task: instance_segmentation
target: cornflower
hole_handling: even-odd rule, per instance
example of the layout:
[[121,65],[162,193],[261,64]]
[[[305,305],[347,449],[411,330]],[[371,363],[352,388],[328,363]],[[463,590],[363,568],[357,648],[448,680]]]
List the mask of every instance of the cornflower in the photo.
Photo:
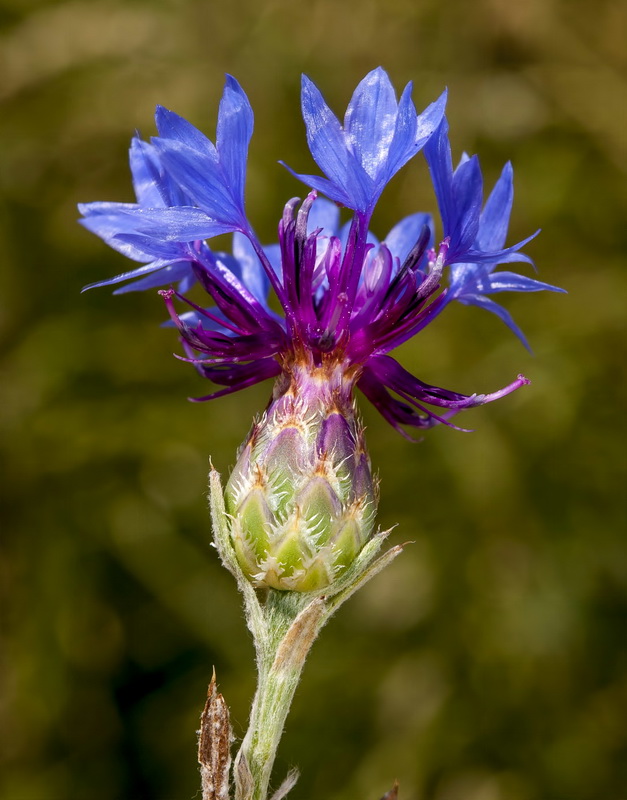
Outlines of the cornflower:
[[[129,154],[137,203],[92,203],[80,206],[83,225],[142,266],[91,286],[125,284],[114,293],[169,287],[161,290],[172,324],[178,329],[187,360],[217,388],[197,400],[212,400],[271,378],[276,379],[270,403],[244,443],[222,498],[214,476],[212,492],[216,544],[244,593],[258,650],[260,684],[247,735],[236,763],[237,798],[264,798],[282,723],[268,717],[273,703],[286,712],[290,703],[268,676],[281,661],[276,628],[276,607],[291,621],[308,612],[311,622],[307,650],[325,619],[362,582],[387,563],[385,556],[373,563],[382,536],[373,536],[378,494],[353,396],[357,387],[387,421],[403,435],[450,421],[458,412],[499,399],[529,382],[521,374],[498,391],[468,395],[427,384],[403,368],[389,353],[430,324],[454,300],[496,313],[526,346],[526,340],[507,310],[490,297],[504,291],[562,291],[556,287],[498,266],[531,261],[521,250],[533,236],[506,247],[505,242],[513,198],[513,172],[507,164],[484,205],[482,174],[477,156],[464,155],[454,170],[445,115],[446,93],[417,114],[409,82],[398,99],[385,70],[377,67],[358,84],[341,123],[308,77],[302,79],[302,108],[309,149],[323,176],[290,172],[311,189],[304,200],[292,198],[286,204],[278,226],[278,242],[264,247],[255,233],[245,208],[245,176],[254,112],[237,80],[228,76],[219,108],[215,144],[182,117],[159,106],[156,113],[157,136],[146,142],[135,136]],[[442,220],[438,231],[430,214],[416,212],[402,219],[381,242],[368,230],[375,206],[391,177],[423,149]],[[206,241],[223,233],[233,233],[232,253],[212,250]],[[185,295],[197,282],[212,300],[205,308]],[[271,590],[263,612],[252,587]],[[350,221],[340,225],[340,206],[350,210]],[[269,299],[273,292],[283,313]]]

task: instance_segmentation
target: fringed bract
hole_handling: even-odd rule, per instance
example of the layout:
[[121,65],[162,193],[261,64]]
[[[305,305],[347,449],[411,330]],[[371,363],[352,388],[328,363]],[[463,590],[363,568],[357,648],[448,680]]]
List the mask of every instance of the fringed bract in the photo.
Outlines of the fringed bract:
[[354,560],[373,533],[377,504],[377,489],[372,477],[361,424],[357,417],[351,395],[355,374],[341,365],[295,363],[285,366],[283,375],[278,379],[270,405],[260,421],[255,424],[241,452],[225,491],[226,506],[231,518],[231,540],[240,565],[256,586],[295,591],[318,591],[332,584]]

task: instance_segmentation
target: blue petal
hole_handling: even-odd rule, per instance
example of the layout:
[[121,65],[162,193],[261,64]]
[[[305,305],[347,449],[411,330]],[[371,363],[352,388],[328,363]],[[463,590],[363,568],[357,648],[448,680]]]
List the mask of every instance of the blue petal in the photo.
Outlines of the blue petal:
[[197,281],[196,275],[193,270],[191,270],[182,276],[178,283],[177,290],[179,294],[186,294],[189,290]]
[[124,281],[143,276],[161,269],[169,265],[170,262],[164,261],[159,259],[136,269],[120,274],[112,278],[86,285],[81,291],[83,292],[93,288],[97,288],[115,284]]
[[138,247],[134,244],[120,239],[119,234],[124,231],[132,231],[136,228],[133,217],[127,214],[120,213],[116,214],[94,214],[79,220],[80,224],[88,230],[100,237],[108,245],[132,260],[145,262],[153,259],[157,254],[160,258],[162,253],[148,254],[144,247]]
[[[517,262],[524,262],[529,263],[533,266],[532,260],[523,253],[506,251],[494,254],[477,253],[472,250],[464,254],[464,258],[475,258],[472,262],[450,264],[450,285],[449,300],[461,298],[464,294],[491,293],[491,273],[498,264]],[[515,273],[506,273],[514,276],[522,281],[531,281],[532,279],[526,278]],[[550,285],[537,283],[543,288]]]
[[171,285],[190,277],[192,278],[192,283],[196,281],[191,265],[189,261],[178,261],[153,272],[145,277],[117,289],[112,294],[117,295],[137,291],[142,291],[167,285]]
[[278,162],[283,166],[295,177],[300,180],[308,186],[324,193],[327,197],[343,206],[352,207],[353,199],[341,186],[325,178],[309,174],[298,173],[282,161]]
[[326,103],[317,87],[303,74],[302,81],[302,112],[306,127],[308,145],[314,160],[329,179],[353,200],[353,206],[362,209],[367,207],[372,190],[372,182],[355,157],[348,149],[345,137],[338,120]]
[[476,237],[478,230],[483,196],[482,195],[483,184],[481,171],[477,157],[474,156],[468,160],[460,163],[454,174],[453,179],[454,222],[450,230],[445,229],[445,233],[451,238],[449,259],[453,260],[456,253],[463,253],[471,247]]
[[237,81],[232,76],[227,76],[224,92],[220,103],[217,127],[216,142],[220,163],[227,177],[228,184],[233,195],[243,208],[247,156],[249,143],[253,132],[253,112],[247,97]]
[[398,108],[395,92],[387,73],[379,67],[367,74],[358,85],[348,105],[344,122],[344,128],[346,140],[354,154],[367,174],[376,182],[380,171],[387,163],[389,150],[395,134]]
[[325,174],[326,179],[291,171],[295,176],[323,192],[332,199],[364,214],[370,214],[384,187],[391,178],[424,144],[434,131],[442,118],[446,96],[445,94],[418,117],[411,97],[412,85],[408,83],[398,104],[393,87],[385,71],[379,67],[368,74],[358,85],[347,108],[343,128],[315,85],[304,75],[302,81],[302,107],[310,150],[316,162]]
[[280,244],[271,244],[273,245],[268,245],[263,248],[265,254],[276,276],[278,277],[279,281],[282,281],[282,256]]
[[[518,251],[537,236],[540,231],[539,230],[525,239],[518,243],[502,250],[487,252],[475,249],[474,246],[465,251],[460,254],[460,258],[469,263],[478,264],[491,264],[493,269],[499,263],[523,262],[533,264],[533,259]],[[453,259],[449,258],[447,263],[453,263]]]
[[453,174],[451,150],[448,135],[448,122],[444,116],[436,131],[426,144],[424,150],[425,157],[427,161],[436,197],[444,231],[447,236],[455,221],[455,211],[453,199]]
[[90,204],[78,208],[88,216],[78,221],[85,227],[102,238],[108,245],[135,260],[145,260],[156,257],[181,257],[174,243],[201,240],[233,229],[213,220],[202,211],[193,207],[159,208],[141,208],[136,205],[107,203],[108,204]]
[[505,291],[534,292],[546,290],[561,293],[567,293],[564,289],[515,273],[506,271],[489,274],[486,282],[488,286],[480,288],[483,293],[497,293]]
[[107,242],[111,247],[135,260],[148,262],[157,258],[165,260],[181,259],[188,245],[178,242],[164,242],[149,236],[134,234],[120,234],[110,238]]
[[230,232],[237,228],[236,224],[231,222],[213,219],[200,210],[192,207],[179,207],[175,208],[165,209],[161,212],[150,210],[150,215],[146,214],[145,221],[137,228],[140,233],[157,236],[167,241],[188,242],[207,239],[223,233]]
[[163,207],[169,204],[162,190],[163,183],[160,174],[158,159],[155,148],[137,137],[133,137],[129,153],[130,165],[135,193],[139,204],[144,207]]
[[218,159],[216,148],[209,139],[187,120],[162,106],[156,106],[155,119],[160,138],[174,140],[187,146],[208,157],[217,163]]
[[[111,219],[112,225],[116,221],[120,224],[119,233],[136,233],[151,237],[161,242],[188,242],[205,239],[223,233],[232,231],[234,227],[220,221],[214,220],[203,211],[196,207],[182,207],[155,209],[139,209],[132,213],[125,215],[119,215]],[[86,224],[97,218],[89,218],[83,222]]]
[[301,104],[303,117],[306,127],[306,132],[309,148],[314,158],[322,170],[330,176],[331,180],[336,180],[341,183],[345,183],[354,165],[348,165],[352,158],[347,149],[342,129],[337,118],[326,103],[320,91],[306,75],[302,75],[301,86]]
[[417,135],[418,125],[418,119],[415,107],[411,97],[413,86],[410,81],[405,88],[399,101],[394,133],[387,156],[386,171],[386,182],[390,179],[408,160],[416,154],[424,142],[418,143]]
[[540,232],[538,231],[531,236],[516,245],[497,252],[496,254],[492,253],[493,259],[493,263],[489,265],[490,271],[500,264],[513,263],[528,263],[535,269],[534,261],[527,255],[518,251],[518,247],[522,247],[534,238]]
[[329,237],[336,234],[339,227],[339,223],[340,213],[337,204],[320,197],[314,201],[309,214],[307,229],[308,234],[317,230],[321,230],[320,236],[324,236]]
[[118,213],[124,213],[133,212],[138,210],[142,207],[137,203],[126,203],[103,201],[98,202],[84,203],[79,203],[77,207],[80,213],[85,217],[91,217],[108,215]]
[[447,90],[445,89],[441,96],[427,107],[417,118],[416,123],[416,133],[415,146],[417,150],[424,146],[432,136],[443,120],[447,101]]
[[513,201],[513,171],[510,161],[505,166],[486,203],[481,215],[480,226],[476,244],[480,250],[489,251],[501,250],[505,244]]
[[233,255],[239,265],[240,270],[239,274],[244,285],[264,307],[267,307],[267,301],[270,284],[267,276],[255,251],[249,239],[243,234],[236,232],[233,236]]
[[218,163],[205,153],[201,153],[176,141],[169,139],[154,139],[153,141],[167,170],[180,185],[184,186],[190,197],[212,217],[228,225],[224,230],[233,230],[242,227],[243,211],[239,203],[234,202],[229,187],[224,184],[224,176]]
[[532,351],[524,334],[507,310],[489,298],[477,294],[475,295],[466,295],[458,300],[465,305],[474,305],[484,309],[493,313],[501,319],[519,339],[528,351]]
[[104,240],[108,245],[121,232],[126,230],[130,231],[134,231],[134,222],[132,217],[119,214],[95,214],[92,216],[88,216],[78,220],[81,225]]

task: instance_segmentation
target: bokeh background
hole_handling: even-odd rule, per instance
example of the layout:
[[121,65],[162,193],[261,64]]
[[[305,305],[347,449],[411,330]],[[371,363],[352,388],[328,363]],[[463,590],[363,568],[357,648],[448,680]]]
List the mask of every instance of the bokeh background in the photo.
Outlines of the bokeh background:
[[[257,122],[249,159],[248,206],[261,238],[272,241],[284,200],[303,190],[276,162],[281,158],[306,172],[311,168],[299,112],[299,75],[306,70],[340,114],[359,78],[380,63],[399,87],[414,79],[416,104],[423,108],[448,84],[453,149],[478,152],[489,184],[511,157],[517,192],[510,242],[542,226],[543,234],[528,247],[544,279],[570,292],[504,298],[535,349],[532,358],[497,319],[474,308],[452,308],[399,355],[425,381],[468,392],[493,390],[523,371],[534,383],[510,398],[466,414],[473,435],[438,428],[412,446],[364,406],[371,455],[382,479],[381,525],[399,524],[392,541],[414,540],[402,558],[344,607],[316,644],[290,717],[274,783],[295,763],[303,770],[293,799],[376,800],[399,778],[402,800],[624,800],[627,796],[627,623],[623,409],[626,212],[627,6],[615,0],[386,0],[289,2],[249,0],[2,0],[0,7],[0,154],[2,283],[0,295],[2,476],[0,797],[4,800],[176,800],[199,797],[194,736],[213,664],[241,737],[254,687],[253,656],[234,583],[212,551],[205,493],[209,457],[226,474],[253,417],[267,403],[269,384],[205,405],[192,405],[184,398],[207,391],[194,370],[170,357],[177,344],[156,294],[111,297],[107,289],[80,295],[81,286],[128,269],[128,263],[76,224],[76,201],[132,199],[125,151],[135,128],[150,136],[155,103],[173,108],[213,135],[224,71],[236,75],[253,101]],[[383,196],[373,227],[381,236],[405,213],[436,208],[420,157],[395,178]]]

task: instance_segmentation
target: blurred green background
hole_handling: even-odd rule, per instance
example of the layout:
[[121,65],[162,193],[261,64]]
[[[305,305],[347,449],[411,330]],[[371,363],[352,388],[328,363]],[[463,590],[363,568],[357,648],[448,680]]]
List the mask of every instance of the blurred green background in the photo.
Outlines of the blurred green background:
[[[402,800],[622,800],[627,797],[627,560],[624,524],[625,446],[622,403],[627,190],[627,5],[612,0],[456,0],[270,1],[120,0],[4,0],[0,5],[0,153],[2,280],[0,295],[2,478],[0,797],[4,800],[179,800],[198,797],[195,733],[212,665],[231,708],[235,732],[242,735],[254,686],[253,655],[233,581],[212,550],[205,494],[208,458],[226,474],[253,415],[266,405],[269,384],[201,406],[184,399],[208,391],[194,371],[169,355],[178,347],[154,293],[113,298],[107,289],[80,295],[82,285],[126,270],[130,265],[75,223],[77,201],[132,199],[125,151],[135,128],[150,136],[155,103],[175,109],[212,135],[225,71],[239,78],[255,108],[256,128],[249,159],[248,208],[262,239],[272,241],[283,202],[304,189],[275,162],[280,158],[305,172],[311,168],[299,112],[299,75],[306,70],[341,114],[358,79],[380,63],[399,89],[412,78],[420,109],[448,85],[453,152],[478,152],[489,184],[509,157],[515,166],[517,192],[510,242],[542,226],[543,234],[527,248],[545,281],[566,287],[569,293],[504,298],[535,349],[532,358],[496,318],[474,308],[453,307],[398,355],[423,380],[467,392],[494,390],[524,371],[532,386],[464,417],[473,435],[438,428],[412,446],[364,406],[372,459],[382,481],[381,526],[399,523],[392,541],[414,540],[402,558],[344,607],[313,649],[280,752],[275,784],[293,763],[303,771],[293,799],[376,800],[399,778]],[[372,226],[381,236],[405,213],[436,209],[422,160],[418,158],[389,185]]]

